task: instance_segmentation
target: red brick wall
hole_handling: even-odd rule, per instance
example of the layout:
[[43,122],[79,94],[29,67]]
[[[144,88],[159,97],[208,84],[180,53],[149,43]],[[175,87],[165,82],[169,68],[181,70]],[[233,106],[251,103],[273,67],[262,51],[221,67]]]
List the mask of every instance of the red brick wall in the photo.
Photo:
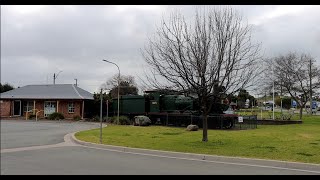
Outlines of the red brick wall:
[[[65,118],[69,118],[73,119],[73,117],[78,115],[79,116],[81,117],[81,113],[82,101],[70,100],[59,100],[58,111],[59,112],[63,114]],[[74,113],[69,113],[68,110],[68,104],[69,102],[73,102],[74,104]]]
[[44,101],[42,100],[36,100],[35,109],[37,109],[37,111],[41,110],[40,111],[37,115],[39,116],[37,117],[43,118],[44,116]]
[[[69,119],[73,119],[73,117],[77,115],[81,117],[82,107],[82,101],[80,100],[59,100],[59,104],[57,104],[56,110],[64,115],[65,118]],[[0,100],[3,103],[0,103],[0,117],[7,117],[11,116],[11,101],[9,100]],[[45,100],[36,100],[35,107],[36,110],[37,108],[37,111],[41,110],[38,114],[38,118],[44,118],[44,104]],[[68,110],[68,104],[69,102],[73,102],[74,104],[74,113],[69,113]],[[23,112],[22,116],[25,117],[27,113]],[[23,103],[21,107],[23,110]]]
[[10,112],[11,106],[11,101],[9,100],[0,100],[0,117],[7,117],[11,116],[11,110]]
[[[57,106],[56,108],[57,112],[62,113],[66,119],[73,119],[74,116],[79,115],[81,117],[80,110],[82,105],[82,101],[70,100],[59,100],[59,104],[56,100],[57,104]],[[38,117],[43,118],[44,116],[44,100],[37,100],[36,103],[36,109],[37,109],[42,111],[38,113]],[[70,102],[74,102],[74,113],[69,113],[68,110],[68,103]]]

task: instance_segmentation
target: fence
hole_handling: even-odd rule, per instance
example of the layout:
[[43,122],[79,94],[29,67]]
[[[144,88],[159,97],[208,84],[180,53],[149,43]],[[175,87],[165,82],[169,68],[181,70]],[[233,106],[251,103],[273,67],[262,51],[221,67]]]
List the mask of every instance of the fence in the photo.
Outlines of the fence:
[[239,121],[239,119],[236,119],[234,125],[234,129],[256,129],[257,127],[258,121],[257,119],[257,115],[253,115],[249,116],[240,116],[243,118],[243,122]]

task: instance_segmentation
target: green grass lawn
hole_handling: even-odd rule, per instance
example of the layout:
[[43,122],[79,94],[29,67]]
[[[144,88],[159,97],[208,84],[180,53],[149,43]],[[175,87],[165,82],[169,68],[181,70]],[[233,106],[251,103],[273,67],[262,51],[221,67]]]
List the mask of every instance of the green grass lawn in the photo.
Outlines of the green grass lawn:
[[[320,164],[320,116],[305,116],[303,124],[283,125],[258,125],[258,129],[244,130],[208,130],[208,142],[202,142],[202,130],[190,132],[182,128],[160,126],[138,127],[140,126],[109,125],[103,129],[103,144],[117,145],[121,146],[172,151],[194,153],[229,156],[246,157],[291,161],[311,163],[315,163]],[[81,140],[90,142],[99,143],[99,129],[88,130],[76,133],[76,137]]]

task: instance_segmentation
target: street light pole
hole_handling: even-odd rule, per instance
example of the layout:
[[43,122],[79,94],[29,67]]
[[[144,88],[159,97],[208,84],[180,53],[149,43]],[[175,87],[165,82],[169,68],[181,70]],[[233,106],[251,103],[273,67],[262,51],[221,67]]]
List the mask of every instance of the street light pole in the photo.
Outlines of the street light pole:
[[103,61],[116,65],[118,69],[119,74],[118,75],[118,105],[117,120],[117,125],[119,122],[119,103],[120,103],[119,99],[120,85],[120,70],[118,65],[110,61],[106,60],[103,59]]

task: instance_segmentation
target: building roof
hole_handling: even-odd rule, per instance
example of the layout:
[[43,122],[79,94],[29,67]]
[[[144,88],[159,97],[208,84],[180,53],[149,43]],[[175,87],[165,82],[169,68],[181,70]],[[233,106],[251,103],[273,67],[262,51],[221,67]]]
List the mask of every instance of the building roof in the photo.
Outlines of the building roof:
[[52,85],[29,85],[14,89],[0,94],[0,98],[3,99],[89,99],[93,100],[93,95],[89,92],[82,89],[72,84],[54,84],[56,85],[50,84]]

